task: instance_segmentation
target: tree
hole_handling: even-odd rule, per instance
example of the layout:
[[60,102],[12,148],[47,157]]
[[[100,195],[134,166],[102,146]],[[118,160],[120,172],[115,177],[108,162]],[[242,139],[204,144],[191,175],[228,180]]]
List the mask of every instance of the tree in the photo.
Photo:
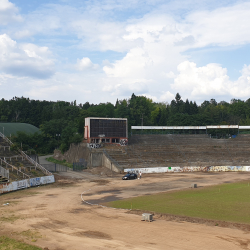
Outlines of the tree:
[[171,109],[172,113],[183,113],[184,111],[184,103],[179,93],[177,93],[175,97],[175,100],[172,100],[171,103]]

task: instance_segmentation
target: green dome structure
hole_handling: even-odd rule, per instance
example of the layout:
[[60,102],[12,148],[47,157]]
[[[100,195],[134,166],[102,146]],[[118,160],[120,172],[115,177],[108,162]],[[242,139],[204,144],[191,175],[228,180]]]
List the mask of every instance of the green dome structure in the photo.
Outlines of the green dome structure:
[[23,132],[30,134],[34,134],[34,133],[39,131],[40,130],[36,127],[30,124],[24,123],[0,123],[0,132],[4,134],[4,135],[8,137],[14,135],[16,135],[16,132],[20,131]]

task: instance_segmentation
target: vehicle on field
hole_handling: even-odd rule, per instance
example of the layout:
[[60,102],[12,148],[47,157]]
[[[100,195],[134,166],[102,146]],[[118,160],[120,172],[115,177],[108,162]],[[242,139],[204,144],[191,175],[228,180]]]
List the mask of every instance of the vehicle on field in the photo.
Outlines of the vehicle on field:
[[127,173],[126,175],[121,178],[124,180],[137,179],[137,174],[135,173]]

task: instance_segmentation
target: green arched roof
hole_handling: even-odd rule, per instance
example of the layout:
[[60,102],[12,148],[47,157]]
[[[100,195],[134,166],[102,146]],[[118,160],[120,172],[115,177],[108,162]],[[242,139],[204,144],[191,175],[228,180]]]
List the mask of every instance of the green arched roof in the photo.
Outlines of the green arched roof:
[[3,132],[5,136],[15,135],[17,131],[20,131],[25,132],[29,134],[32,134],[39,131],[40,130],[36,127],[30,124],[24,123],[0,123],[0,131],[2,134]]

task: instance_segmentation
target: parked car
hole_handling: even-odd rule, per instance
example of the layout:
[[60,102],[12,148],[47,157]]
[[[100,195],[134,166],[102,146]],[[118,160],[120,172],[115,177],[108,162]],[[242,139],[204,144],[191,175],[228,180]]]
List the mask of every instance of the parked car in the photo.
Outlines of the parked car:
[[137,174],[133,173],[127,173],[126,175],[121,178],[124,180],[137,179]]

